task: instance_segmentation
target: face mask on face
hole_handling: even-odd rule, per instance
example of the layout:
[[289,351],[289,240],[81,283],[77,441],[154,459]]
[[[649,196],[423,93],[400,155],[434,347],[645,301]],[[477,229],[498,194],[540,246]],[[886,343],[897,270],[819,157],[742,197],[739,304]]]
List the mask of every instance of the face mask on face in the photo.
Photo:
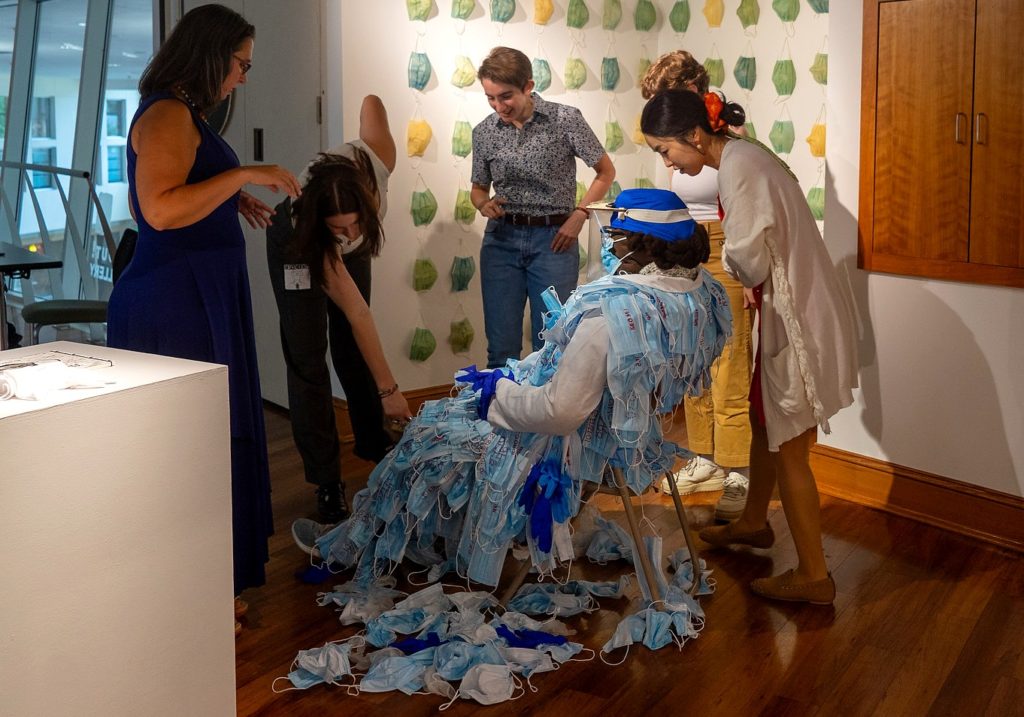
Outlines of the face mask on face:
[[476,71],[470,59],[463,55],[456,57],[456,66],[451,77],[451,82],[455,87],[462,88],[468,87],[474,83],[476,79]]
[[363,244],[364,240],[364,236],[361,234],[352,239],[343,234],[333,234],[336,240],[339,251],[342,255],[347,255],[353,252]]
[[756,83],[756,58],[747,56],[741,56],[737,60],[734,70],[734,76],[738,84],[741,88],[749,91],[753,89]]
[[475,259],[471,256],[454,256],[450,273],[452,284],[452,291],[456,292],[467,291],[471,280],[475,274]]
[[691,18],[689,0],[677,0],[674,4],[669,15],[669,21],[673,30],[678,33],[685,33],[688,29]]
[[410,88],[421,91],[427,86],[432,72],[432,67],[427,54],[419,52],[411,52],[408,64],[408,84]]
[[615,90],[620,78],[620,70],[617,58],[613,57],[606,57],[602,59],[602,69],[601,78],[602,90],[610,92]]
[[409,360],[421,362],[427,360],[432,354],[436,348],[436,340],[430,330],[416,327],[410,348]]

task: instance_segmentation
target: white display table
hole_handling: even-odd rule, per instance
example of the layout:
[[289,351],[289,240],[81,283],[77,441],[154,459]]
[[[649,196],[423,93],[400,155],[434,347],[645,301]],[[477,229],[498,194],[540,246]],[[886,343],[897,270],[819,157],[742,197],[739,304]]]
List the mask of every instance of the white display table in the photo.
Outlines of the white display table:
[[0,715],[235,715],[230,459],[227,367],[65,342],[55,342],[0,353],[0,363],[56,350],[112,361],[111,367],[88,369],[112,383],[102,388],[63,390],[47,401],[0,400]]

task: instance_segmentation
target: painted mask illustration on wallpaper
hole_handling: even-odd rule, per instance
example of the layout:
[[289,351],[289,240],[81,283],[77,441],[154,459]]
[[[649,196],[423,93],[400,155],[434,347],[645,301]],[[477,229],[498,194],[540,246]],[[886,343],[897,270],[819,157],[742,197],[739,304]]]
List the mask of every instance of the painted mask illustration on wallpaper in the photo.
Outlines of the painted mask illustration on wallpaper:
[[640,86],[642,80],[651,66],[652,62],[649,57],[644,56],[639,59],[637,70],[637,85]]
[[583,0],[570,0],[566,14],[566,23],[569,28],[581,29],[585,26],[589,19],[589,10]]
[[514,15],[516,8],[516,4],[515,0],[491,0],[490,5],[490,13],[492,22],[507,23]]
[[744,124],[744,128],[746,132],[748,137],[753,140],[756,140],[757,138],[755,127],[752,121],[748,117],[748,121]]
[[820,158],[825,156],[826,138],[826,126],[821,123],[815,123],[812,127],[809,136],[805,139],[809,145],[811,154],[815,157]]
[[773,70],[772,79],[778,95],[783,96],[787,96],[792,95],[796,84],[796,73],[794,64],[791,59],[785,59],[776,61]]
[[554,6],[552,0],[535,0],[534,7],[534,23],[540,25],[545,25],[549,22],[554,10]]
[[580,181],[576,181],[576,191],[575,204],[579,205],[585,195],[587,187]]
[[477,212],[472,203],[469,189],[459,189],[457,195],[454,211],[454,218],[456,222],[464,224],[472,224],[475,220]]
[[431,331],[424,328],[416,328],[411,342],[409,358],[413,361],[421,362],[427,360],[432,354],[436,348],[436,340]]
[[621,192],[621,185],[616,179],[612,184],[604,198],[607,202],[614,202],[617,197]]
[[459,157],[466,157],[471,153],[472,147],[472,126],[467,120],[457,120],[454,125],[452,137],[452,154]]
[[632,141],[636,144],[643,146],[646,142],[641,127],[641,115],[639,114],[634,118],[631,136]]
[[432,131],[430,126],[424,119],[413,119],[408,122],[407,129],[407,152],[409,157],[418,156],[423,156],[432,138]]
[[620,125],[617,120],[605,121],[605,132],[606,136],[604,146],[607,152],[611,153],[621,148],[624,142],[624,135]]
[[725,78],[725,73],[724,60],[720,58],[714,58],[708,57],[703,63],[708,75],[710,85],[716,87],[721,87]]
[[652,189],[656,188],[653,182],[648,177],[640,176],[635,179],[634,186],[636,188],[648,189]]
[[475,8],[476,3],[475,0],[452,0],[451,17],[460,20],[468,20]]
[[606,57],[602,59],[602,70],[601,79],[602,89],[606,91],[613,91],[616,87],[620,78],[620,71],[618,59],[614,57]]
[[652,29],[656,23],[657,19],[657,12],[651,0],[638,0],[634,13],[634,21],[635,29],[639,31],[646,32]]
[[564,77],[566,88],[572,90],[578,90],[585,84],[587,77],[587,69],[582,59],[575,57],[568,57],[566,63]]
[[448,339],[450,345],[453,353],[459,354],[468,352],[472,344],[474,337],[474,329],[467,317],[459,321],[450,323],[450,333]]
[[433,0],[406,0],[407,11],[409,20],[414,21],[426,21],[432,8]]
[[476,70],[469,58],[463,54],[456,57],[456,66],[451,77],[451,82],[455,87],[462,88],[468,87],[474,83],[476,79]]
[[586,251],[583,246],[583,242],[577,242],[579,256],[578,267],[578,272],[582,272],[586,266],[588,259],[588,255]]
[[610,31],[615,30],[621,20],[622,12],[621,0],[604,0],[602,16],[602,29]]
[[795,140],[795,132],[792,120],[776,120],[773,124],[772,128],[769,134],[769,139],[774,151],[778,154],[789,154],[792,150]]
[[475,274],[475,259],[471,256],[454,256],[452,266],[450,272],[453,292],[459,292],[467,290],[471,280]]
[[827,53],[816,53],[814,60],[810,68],[810,72],[814,80],[821,85],[826,85],[828,77],[828,57]]
[[760,12],[760,8],[758,0],[742,0],[736,12],[744,29],[757,25],[759,21]]
[[702,11],[708,24],[708,28],[719,28],[724,18],[724,4],[723,0],[706,0]]
[[534,90],[539,93],[546,91],[550,87],[552,80],[550,65],[546,59],[540,58],[534,58],[531,64],[533,77],[535,85]]
[[813,215],[816,220],[821,221],[824,219],[824,214],[825,192],[823,187],[812,187],[807,194],[807,201]]
[[757,74],[756,69],[756,57],[742,56],[738,58],[734,68],[734,77],[737,83],[741,88],[749,91],[753,89],[756,83]]
[[800,6],[799,0],[773,0],[772,6],[779,18],[784,22],[794,22],[799,14]]
[[426,53],[416,52],[410,53],[408,65],[408,86],[413,89],[422,91],[428,85],[432,71],[431,63]]
[[438,207],[436,199],[430,189],[422,191],[415,191],[412,193],[411,210],[412,215],[415,226],[421,226],[426,225],[433,221]]
[[438,277],[438,271],[430,258],[421,258],[414,261],[413,274],[413,286],[416,291],[426,291],[433,287]]
[[677,0],[674,4],[669,15],[669,22],[674,31],[678,33],[685,33],[688,29],[691,18],[691,13],[689,0]]
[[829,0],[807,0],[808,4],[815,13],[820,14],[827,14],[829,11]]

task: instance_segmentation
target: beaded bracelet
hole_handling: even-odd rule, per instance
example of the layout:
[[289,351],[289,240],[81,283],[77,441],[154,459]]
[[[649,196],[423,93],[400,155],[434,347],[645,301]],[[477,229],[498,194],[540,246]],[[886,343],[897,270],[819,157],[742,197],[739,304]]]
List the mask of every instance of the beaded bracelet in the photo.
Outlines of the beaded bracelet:
[[398,385],[397,383],[389,388],[382,390],[378,391],[378,396],[381,398],[385,398],[395,393],[398,389]]
[[582,206],[576,206],[573,211],[579,211],[583,212],[585,216],[589,218],[590,210]]

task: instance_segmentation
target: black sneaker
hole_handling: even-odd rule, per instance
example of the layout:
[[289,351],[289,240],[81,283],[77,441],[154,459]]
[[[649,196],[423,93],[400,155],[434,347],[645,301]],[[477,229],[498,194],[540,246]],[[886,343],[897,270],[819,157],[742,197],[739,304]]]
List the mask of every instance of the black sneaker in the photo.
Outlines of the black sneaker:
[[340,482],[321,486],[317,490],[317,503],[319,515],[323,522],[331,524],[340,522],[349,516],[349,511],[345,497],[344,490]]

